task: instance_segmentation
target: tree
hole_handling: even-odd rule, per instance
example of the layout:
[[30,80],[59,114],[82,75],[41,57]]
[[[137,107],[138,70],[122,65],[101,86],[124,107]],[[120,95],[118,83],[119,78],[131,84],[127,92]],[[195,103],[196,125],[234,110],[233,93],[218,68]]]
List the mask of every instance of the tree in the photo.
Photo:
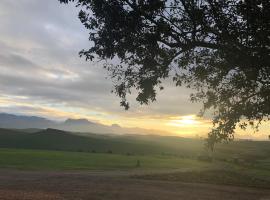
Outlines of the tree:
[[191,100],[203,102],[202,114],[207,110],[213,110],[213,128],[208,137],[208,146],[213,149],[215,142],[233,139],[235,129],[238,124],[243,130],[249,125],[256,129],[262,121],[270,119],[270,14],[270,1],[266,0],[59,0],[62,4],[71,1],[75,1],[77,6],[83,8],[79,13],[79,18],[83,24],[89,31],[89,40],[93,42],[93,46],[80,52],[79,56],[85,56],[86,60],[100,59],[109,60],[117,58],[120,63],[114,65],[109,62],[105,65],[115,83],[115,92],[121,99],[121,105],[128,109],[129,105],[126,97],[134,87],[139,92],[136,100],[145,105],[156,100],[157,91],[163,89],[162,83],[164,79],[171,77],[177,86],[185,85],[196,90],[191,96]]

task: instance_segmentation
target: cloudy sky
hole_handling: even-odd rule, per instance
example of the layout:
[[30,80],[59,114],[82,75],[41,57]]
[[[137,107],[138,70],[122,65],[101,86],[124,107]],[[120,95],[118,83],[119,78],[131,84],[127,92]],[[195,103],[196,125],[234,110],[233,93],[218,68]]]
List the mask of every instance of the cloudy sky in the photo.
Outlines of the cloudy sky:
[[[206,134],[211,127],[211,121],[205,118],[201,119],[194,116],[200,111],[201,104],[193,104],[189,102],[189,95],[191,91],[184,88],[176,88],[168,81],[165,86],[165,90],[158,94],[157,101],[149,106],[142,106],[135,102],[135,96],[130,96],[131,110],[125,111],[119,104],[119,99],[111,93],[112,83],[101,63],[86,62],[77,55],[81,49],[89,47],[88,35],[77,16],[79,10],[72,4],[67,5],[61,4],[56,0],[0,0],[0,7],[0,112],[28,115],[36,115],[58,120],[63,120],[67,118],[84,118],[108,125],[116,123],[124,127],[137,127],[160,130],[175,135],[191,136]],[[241,134],[247,137],[264,137],[269,129],[269,125],[265,124],[260,132],[255,136],[251,136],[251,131]]]

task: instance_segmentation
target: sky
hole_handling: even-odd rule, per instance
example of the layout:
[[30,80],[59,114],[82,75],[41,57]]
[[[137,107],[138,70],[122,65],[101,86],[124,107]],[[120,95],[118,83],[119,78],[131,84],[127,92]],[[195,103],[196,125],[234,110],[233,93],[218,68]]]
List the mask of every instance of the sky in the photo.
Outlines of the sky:
[[[78,52],[84,48],[88,48],[91,44],[88,40],[88,33],[78,19],[78,9],[72,4],[67,5],[61,4],[56,0],[19,0],[0,0],[0,112],[27,115],[41,116],[56,120],[63,120],[67,118],[85,118],[89,120],[107,125],[118,124],[123,127],[137,127],[162,131],[167,134],[191,137],[206,135],[212,126],[211,120],[207,118],[200,118],[196,117],[202,106],[198,103],[194,104],[189,101],[189,96],[192,91],[182,87],[175,87],[170,81],[166,81],[164,90],[157,94],[157,101],[147,106],[138,104],[135,100],[135,93],[130,96],[131,107],[127,112],[119,105],[120,99],[110,92],[113,86],[108,74],[100,62],[87,62],[78,56]],[[254,134],[252,130],[242,131],[237,130],[238,137],[264,139],[270,130],[270,123],[264,123],[259,133]]]

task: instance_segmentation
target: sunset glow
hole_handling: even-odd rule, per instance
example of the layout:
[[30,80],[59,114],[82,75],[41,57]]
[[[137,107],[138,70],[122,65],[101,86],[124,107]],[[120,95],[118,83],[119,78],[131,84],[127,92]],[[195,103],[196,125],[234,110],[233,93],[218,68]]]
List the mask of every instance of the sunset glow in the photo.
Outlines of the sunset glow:
[[189,115],[187,116],[182,116],[178,118],[180,119],[174,119],[169,122],[168,125],[175,126],[196,126],[202,123],[202,122],[199,121],[195,115]]
[[[122,127],[149,129],[152,134],[175,135],[192,137],[196,135],[206,135],[212,126],[211,117],[198,118],[197,114],[202,106],[198,103],[190,103],[189,96],[192,90],[182,87],[176,87],[170,80],[164,83],[165,90],[158,93],[156,102],[143,106],[136,102],[136,97],[134,93],[128,97],[131,107],[127,112],[119,105],[120,99],[110,92],[113,88],[112,81],[106,78],[108,73],[103,69],[102,62],[86,62],[78,56],[78,52],[88,44],[88,34],[77,18],[78,8],[71,6],[62,6],[56,1],[35,1],[23,4],[19,7],[9,1],[5,1],[0,9],[2,26],[0,30],[0,45],[2,50],[0,54],[0,112],[24,115],[42,116],[49,119],[64,120],[68,118],[85,118],[91,121],[106,125],[117,124]],[[269,129],[269,123],[265,123],[258,134],[260,138],[265,138]],[[10,21],[9,18],[28,19],[26,24],[17,20]],[[254,136],[253,131],[249,130],[243,135]],[[20,38],[17,31],[9,28],[16,27],[20,32]],[[50,8],[50,14],[42,8],[46,7]],[[28,9],[36,11],[34,13],[24,12]],[[16,13],[16,17],[9,13]],[[242,133],[238,128],[237,132]]]

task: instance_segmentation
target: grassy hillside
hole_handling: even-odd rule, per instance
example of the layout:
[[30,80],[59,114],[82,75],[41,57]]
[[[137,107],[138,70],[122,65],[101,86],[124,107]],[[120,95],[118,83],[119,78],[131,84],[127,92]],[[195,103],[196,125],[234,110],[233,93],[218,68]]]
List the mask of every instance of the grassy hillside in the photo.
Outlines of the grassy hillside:
[[239,158],[239,160],[243,159],[248,162],[252,162],[256,160],[267,159],[265,158],[270,158],[270,141],[236,141],[226,144],[218,144],[214,153],[215,157],[221,158],[228,159],[228,156],[232,158]]
[[[203,140],[182,138],[181,137],[159,136],[125,135],[121,136],[90,134],[88,136],[84,136],[53,129],[49,129],[35,132],[31,131],[25,131],[0,129],[0,148],[10,148],[33,149],[56,150],[80,152],[111,153],[115,154],[136,155],[167,155],[176,156],[184,158],[196,158],[200,155],[206,153]],[[234,162],[234,163],[258,165],[265,167],[269,167],[270,147],[270,142],[266,141],[237,141],[227,144],[219,144],[216,149],[213,155],[215,159],[222,161]]]
[[[109,170],[109,173],[117,175],[124,173],[138,179],[146,179],[168,181],[194,182],[233,185],[268,188],[270,187],[270,170],[251,167],[246,167],[230,163],[217,161],[213,162],[205,162],[194,159],[181,158],[176,156],[156,155],[135,155],[131,156],[127,155],[97,153],[75,152],[54,151],[40,150],[8,149],[0,148],[0,168],[30,170],[80,170],[96,170],[100,171]],[[138,166],[138,160],[141,164]]]
[[166,154],[188,156],[197,156],[200,150],[202,150],[203,145],[201,141],[195,141],[179,138],[177,142],[174,138],[170,138],[155,136],[150,139],[146,136],[111,136],[90,134],[89,136],[82,136],[58,130],[50,129],[40,131],[35,133],[15,130],[0,129],[0,148],[13,148],[34,149],[57,150],[72,151],[95,152],[103,153],[110,152],[120,154]]
[[[126,155],[97,153],[75,152],[54,151],[38,150],[12,149],[6,149],[2,148],[0,151],[0,167],[3,168],[35,169],[64,170],[98,170],[113,169],[117,170],[126,169],[134,169],[139,168],[143,170],[148,170],[166,169],[166,170],[183,168],[190,169],[201,169],[205,168],[211,164],[192,159],[185,159],[173,156],[151,155],[144,156],[138,155],[132,156]],[[140,162],[140,167],[137,166],[138,159]]]
[[237,141],[227,144],[218,144],[213,154],[214,159],[213,162],[206,162],[201,160],[199,155],[205,154],[204,144],[203,140],[181,138],[179,137],[155,136],[127,135],[122,136],[89,134],[85,136],[53,129],[31,131],[25,131],[0,129],[0,168],[10,168],[34,170],[132,170],[145,172],[149,175],[136,175],[135,178],[162,180],[172,180],[177,181],[240,185],[269,188],[270,180],[270,142],[250,141]]

